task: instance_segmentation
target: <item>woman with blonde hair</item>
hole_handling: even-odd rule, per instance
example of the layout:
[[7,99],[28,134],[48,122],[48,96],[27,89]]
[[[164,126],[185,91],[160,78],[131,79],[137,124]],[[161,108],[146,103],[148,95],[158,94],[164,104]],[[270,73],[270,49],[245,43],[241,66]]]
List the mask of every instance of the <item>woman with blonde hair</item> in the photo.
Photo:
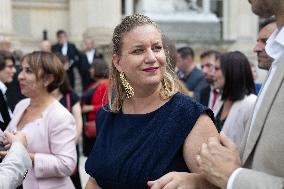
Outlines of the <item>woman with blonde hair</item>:
[[[113,51],[110,77],[109,106],[100,109],[97,113],[96,123],[97,127],[97,134],[96,143],[86,162],[85,168],[90,177],[85,189],[98,188],[148,188],[147,181],[154,180],[171,171],[198,172],[196,156],[202,143],[207,141],[208,137],[218,135],[213,123],[213,113],[208,109],[191,98],[180,93],[174,76],[168,67],[162,40],[161,31],[153,21],[144,15],[136,14],[124,18],[122,22],[115,28],[113,36]],[[202,177],[194,173],[193,177]],[[149,182],[150,187],[155,183]]]

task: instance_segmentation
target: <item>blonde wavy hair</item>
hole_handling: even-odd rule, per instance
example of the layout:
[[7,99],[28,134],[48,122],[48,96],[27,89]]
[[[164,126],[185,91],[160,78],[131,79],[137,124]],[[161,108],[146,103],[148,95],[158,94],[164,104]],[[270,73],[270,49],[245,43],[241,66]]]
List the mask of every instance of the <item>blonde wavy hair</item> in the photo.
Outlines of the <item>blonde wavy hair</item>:
[[[144,15],[139,14],[136,14],[125,17],[120,24],[115,27],[112,40],[113,44],[113,54],[121,55],[121,51],[123,40],[124,34],[130,31],[139,26],[146,25],[151,25],[157,28],[161,34],[161,31],[155,22],[148,17]],[[120,81],[119,75],[120,73],[112,63],[110,68],[109,83],[108,95],[109,103],[109,107],[112,112],[118,112],[121,108],[124,101],[126,97],[126,93],[122,84]],[[170,59],[168,50],[165,51],[166,59],[167,60],[165,72],[162,81],[162,86],[160,91],[160,95],[162,99],[167,99],[171,97],[179,91],[179,87],[177,83],[177,79],[174,71],[170,69],[169,64]],[[168,49],[168,48],[163,47],[164,49]]]

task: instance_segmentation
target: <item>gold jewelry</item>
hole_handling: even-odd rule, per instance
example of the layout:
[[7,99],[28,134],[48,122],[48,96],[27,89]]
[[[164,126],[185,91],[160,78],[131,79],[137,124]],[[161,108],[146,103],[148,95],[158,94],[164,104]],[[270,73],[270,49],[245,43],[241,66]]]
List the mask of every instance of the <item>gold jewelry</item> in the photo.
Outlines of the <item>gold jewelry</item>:
[[122,72],[120,72],[119,77],[120,75],[120,79],[126,93],[126,97],[129,98],[133,97],[134,95],[134,90],[129,83],[126,78],[124,73]]

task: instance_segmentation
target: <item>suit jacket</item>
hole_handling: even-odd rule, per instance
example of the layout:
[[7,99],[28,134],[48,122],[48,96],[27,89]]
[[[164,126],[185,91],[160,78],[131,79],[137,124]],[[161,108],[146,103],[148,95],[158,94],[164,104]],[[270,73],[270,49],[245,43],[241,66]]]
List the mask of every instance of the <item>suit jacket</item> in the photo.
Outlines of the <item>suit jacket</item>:
[[278,61],[277,69],[265,94],[259,110],[256,115],[254,124],[253,124],[250,133],[248,126],[245,132],[245,136],[242,143],[241,154],[244,169],[241,170],[236,176],[233,182],[233,188],[236,189],[240,188],[253,189],[284,189],[284,150],[283,146],[284,142],[284,115],[283,117],[284,108],[284,54]]
[[22,144],[18,143],[13,143],[8,153],[4,159],[3,160],[0,167],[0,189],[14,189],[20,185],[22,183],[25,176],[28,170],[32,167],[32,163],[28,153],[24,146]]
[[1,90],[0,91],[0,112],[2,119],[1,121],[0,119],[0,128],[3,132],[5,130],[8,125],[10,121],[10,116],[9,112],[7,108],[8,105],[4,98],[4,96]]
[[184,82],[188,89],[189,90],[194,92],[194,98],[198,101],[200,101],[200,96],[201,90],[209,85],[205,79],[203,74],[201,70],[199,70],[196,66],[187,77],[180,77],[180,81],[181,80]]
[[209,103],[211,88],[209,84],[208,86],[202,89],[200,93],[200,103],[207,107],[209,107]]
[[[88,61],[88,59],[86,53],[82,52],[80,54],[81,70],[81,75],[85,76],[83,78],[82,76],[82,81],[83,91],[86,91],[87,89],[93,81],[91,77],[90,76],[90,71],[89,71],[91,67],[91,65]],[[96,50],[96,52],[93,57],[93,61],[95,59],[102,59],[105,57],[101,54],[99,54]]]
[[[200,93],[200,103],[210,108],[212,107],[209,107],[209,102],[210,98],[211,88],[209,84],[208,86],[202,89]],[[214,114],[215,118],[216,117],[221,108],[223,104],[223,100],[221,100],[221,95],[219,95],[212,110]]]
[[[28,146],[27,150],[31,153],[35,153],[34,164],[32,169],[28,173],[26,178],[23,183],[23,189],[49,189],[53,188],[60,189],[73,189],[74,185],[69,177],[75,168],[76,164],[76,157],[75,138],[76,130],[75,121],[72,115],[59,102],[55,100],[43,112],[41,118],[35,120],[25,125],[22,130],[26,135]],[[24,112],[30,103],[30,99],[24,99],[17,104],[11,121],[7,129],[9,131],[16,131],[18,122],[19,122]]]

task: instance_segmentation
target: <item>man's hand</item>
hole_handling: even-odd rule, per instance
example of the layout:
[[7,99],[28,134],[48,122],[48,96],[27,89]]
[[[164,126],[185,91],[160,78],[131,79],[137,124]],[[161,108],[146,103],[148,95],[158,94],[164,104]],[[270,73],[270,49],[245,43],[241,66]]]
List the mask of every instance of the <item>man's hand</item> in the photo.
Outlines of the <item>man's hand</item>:
[[22,132],[19,131],[17,132],[14,134],[13,134],[9,132],[5,132],[5,134],[7,138],[7,142],[10,144],[14,143],[15,142],[19,142],[25,146],[26,149],[27,147],[27,142],[25,134]]
[[174,189],[178,188],[183,189],[195,189],[200,187],[197,187],[197,186],[200,175],[192,173],[182,172],[171,172],[167,174],[154,181],[148,181],[148,186],[152,189],[160,189],[165,188],[170,189]]
[[201,148],[200,155],[197,156],[197,161],[200,168],[201,174],[205,176],[208,181],[217,186],[224,189],[226,188],[228,180],[230,176],[237,168],[241,167],[241,163],[238,150],[235,144],[226,136],[221,132],[220,137],[220,141],[216,138],[209,138],[208,144],[204,143]]

